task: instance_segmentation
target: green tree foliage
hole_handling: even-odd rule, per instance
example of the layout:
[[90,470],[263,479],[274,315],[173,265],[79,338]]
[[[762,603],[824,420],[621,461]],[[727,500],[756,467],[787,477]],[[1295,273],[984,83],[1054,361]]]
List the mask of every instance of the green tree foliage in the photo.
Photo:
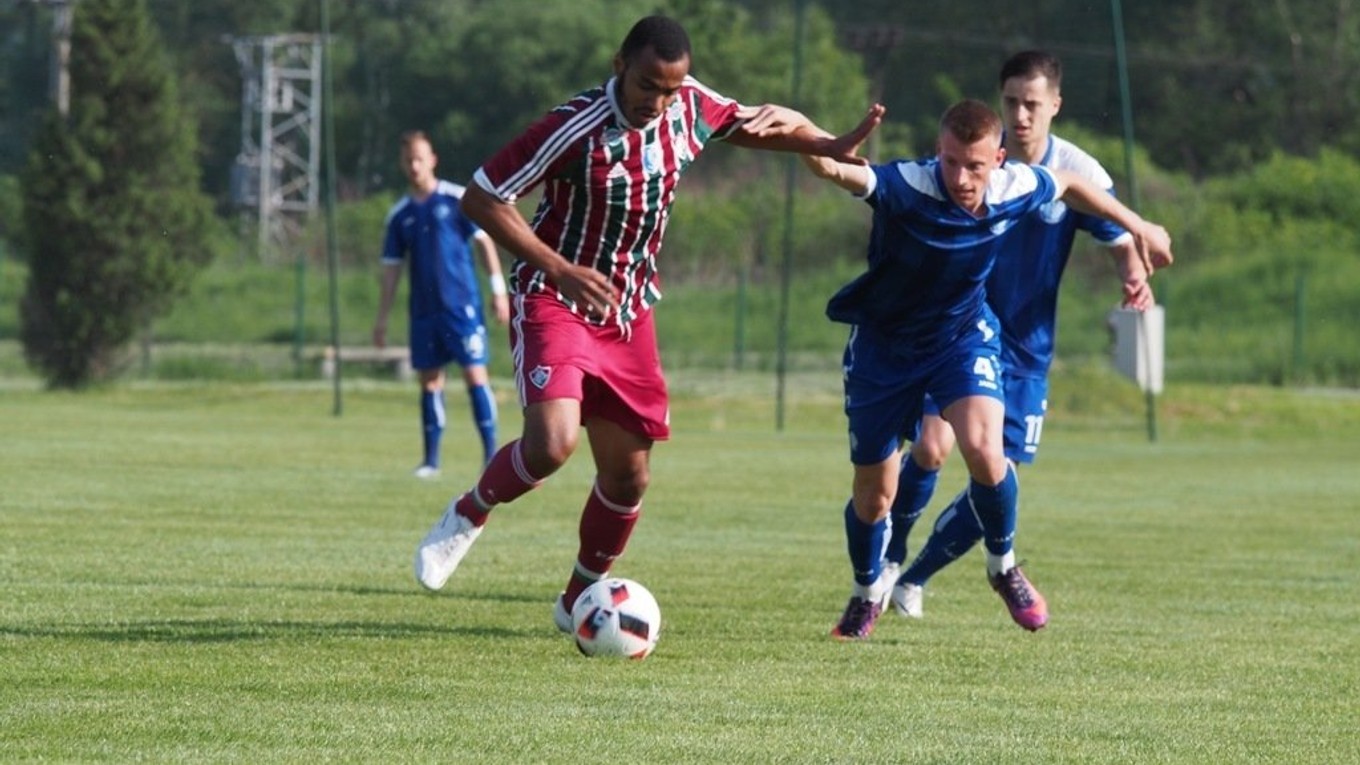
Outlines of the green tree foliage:
[[199,190],[193,127],[181,115],[176,89],[143,0],[82,0],[74,15],[71,60],[71,98],[69,115],[52,114],[40,131],[23,176],[27,235],[32,247],[28,285],[21,306],[21,338],[27,360],[54,387],[78,387],[111,376],[117,369],[120,351],[150,319],[164,313],[208,255],[205,238],[210,210]]

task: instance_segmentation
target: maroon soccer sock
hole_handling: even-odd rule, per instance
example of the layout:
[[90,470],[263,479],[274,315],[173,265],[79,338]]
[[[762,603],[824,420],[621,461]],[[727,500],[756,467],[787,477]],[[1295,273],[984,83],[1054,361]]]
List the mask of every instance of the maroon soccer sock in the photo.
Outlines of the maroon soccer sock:
[[487,510],[498,504],[511,502],[541,484],[544,478],[533,476],[525,466],[522,454],[521,441],[517,439],[499,449],[485,468],[478,482],[475,490],[482,506]]
[[484,526],[492,508],[499,504],[510,502],[540,485],[543,480],[532,476],[524,466],[519,440],[515,440],[497,451],[485,468],[475,487],[458,498],[455,503],[455,512],[469,519],[477,526]]
[[565,605],[569,611],[576,599],[584,589],[607,574],[615,560],[622,555],[640,513],[640,505],[626,506],[612,502],[603,496],[597,484],[593,489],[582,513],[579,529],[580,543],[576,565],[563,597]]
[[490,516],[489,508],[482,508],[477,502],[474,496],[474,491],[467,491],[455,501],[455,512],[459,515],[466,517],[477,527],[484,526]]

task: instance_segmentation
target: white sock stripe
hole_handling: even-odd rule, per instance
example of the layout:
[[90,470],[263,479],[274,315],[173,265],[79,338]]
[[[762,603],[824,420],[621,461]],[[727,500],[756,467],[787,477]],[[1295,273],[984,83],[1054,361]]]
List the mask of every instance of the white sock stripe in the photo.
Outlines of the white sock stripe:
[[475,484],[474,487],[467,493],[470,497],[475,505],[482,511],[485,512],[489,510],[491,506],[480,494]]
[[446,414],[444,398],[442,390],[433,393],[432,408],[434,412],[436,424],[442,431],[446,426]]
[[610,510],[616,513],[623,515],[631,514],[640,510],[641,502],[633,506],[627,506],[616,503],[604,496],[597,481],[593,486],[592,492],[596,498]]
[[601,572],[592,571],[583,567],[578,561],[574,565],[574,572],[584,579],[594,582],[601,580],[608,575],[608,570]]
[[511,456],[512,466],[517,476],[527,484],[534,485],[541,483],[541,480],[531,475],[524,464],[522,453],[522,441],[516,441],[511,450]]

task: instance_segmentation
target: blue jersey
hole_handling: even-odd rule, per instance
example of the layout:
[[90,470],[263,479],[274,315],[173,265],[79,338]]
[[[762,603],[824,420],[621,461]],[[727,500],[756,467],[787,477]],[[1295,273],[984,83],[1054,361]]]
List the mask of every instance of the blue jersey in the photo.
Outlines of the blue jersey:
[[[1122,227],[1103,219],[1071,210],[1060,200],[1046,204],[1014,225],[1006,235],[1005,248],[986,283],[987,301],[1000,321],[1003,339],[1001,357],[1006,374],[1031,378],[1045,378],[1053,360],[1059,283],[1068,261],[1077,230],[1088,231],[1099,243],[1111,245],[1126,241],[1130,236]],[[1092,157],[1065,140],[1051,136],[1041,166],[1074,172],[1103,189],[1112,190],[1112,180],[1101,165]]]
[[408,195],[393,206],[386,219],[382,260],[384,264],[395,264],[409,258],[409,310],[412,318],[426,318],[443,314],[453,314],[463,319],[481,323],[481,297],[472,260],[471,238],[481,230],[461,212],[460,201],[465,187],[440,179],[432,195],[418,203]]
[[938,161],[933,159],[895,162],[873,166],[865,198],[874,210],[867,271],[835,294],[827,305],[827,316],[837,322],[873,326],[877,334],[891,338],[897,353],[911,358],[932,355],[954,343],[990,315],[986,305],[985,284],[1004,242],[1003,235],[1027,214],[1056,199],[1056,183],[1045,169],[1010,163],[993,171],[985,193],[983,215],[976,217],[952,201],[941,178]]

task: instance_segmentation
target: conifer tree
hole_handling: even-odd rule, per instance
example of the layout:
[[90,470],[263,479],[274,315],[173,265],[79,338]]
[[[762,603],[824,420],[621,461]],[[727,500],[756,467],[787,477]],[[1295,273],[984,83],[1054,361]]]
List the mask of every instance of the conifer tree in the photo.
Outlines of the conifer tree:
[[20,335],[27,361],[53,388],[76,388],[111,377],[117,372],[139,327],[167,310],[208,258],[205,238],[211,210],[200,189],[193,126],[182,117],[175,81],[143,0],[81,0],[75,7],[71,41],[69,114],[51,113],[37,136],[22,177],[31,268],[20,310]]

